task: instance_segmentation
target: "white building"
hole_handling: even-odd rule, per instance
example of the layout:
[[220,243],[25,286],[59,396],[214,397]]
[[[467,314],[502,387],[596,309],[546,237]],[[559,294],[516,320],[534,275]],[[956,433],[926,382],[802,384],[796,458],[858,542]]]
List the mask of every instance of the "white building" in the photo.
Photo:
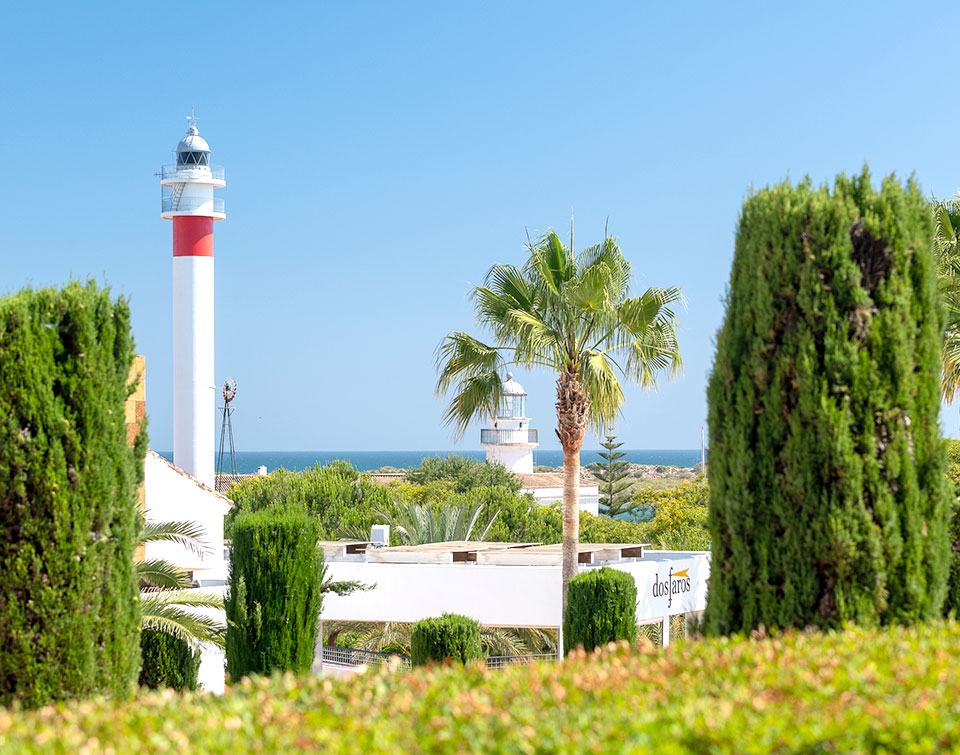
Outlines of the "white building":
[[[539,504],[548,505],[562,501],[562,473],[534,473],[533,452],[538,445],[538,430],[530,428],[530,419],[526,415],[526,392],[520,384],[514,380],[512,373],[508,372],[502,386],[503,397],[498,414],[491,419],[489,428],[481,428],[481,444],[485,450],[487,462],[499,462],[508,470],[518,475],[523,483],[521,492],[532,494]],[[579,493],[579,508],[597,516],[599,507],[599,485],[581,483]]]
[[151,522],[193,522],[204,530],[205,553],[198,554],[175,542],[151,542],[146,545],[145,560],[160,559],[166,560],[192,574],[193,580],[202,587],[225,584],[227,570],[224,543],[224,518],[233,504],[230,500],[216,492],[153,451],[148,451],[145,460],[145,518]]

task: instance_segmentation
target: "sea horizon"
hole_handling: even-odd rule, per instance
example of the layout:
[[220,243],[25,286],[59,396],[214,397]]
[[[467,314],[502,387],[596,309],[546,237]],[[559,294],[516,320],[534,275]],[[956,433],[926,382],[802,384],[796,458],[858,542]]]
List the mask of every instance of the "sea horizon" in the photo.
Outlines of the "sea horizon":
[[[423,459],[451,455],[457,455],[480,460],[485,459],[485,450],[426,450],[406,451],[402,450],[358,451],[343,450],[339,451],[236,451],[237,474],[253,474],[261,464],[271,471],[276,469],[301,470],[311,468],[317,464],[327,464],[334,461],[348,461],[361,471],[377,470],[384,467],[407,468],[420,466]],[[625,460],[631,463],[640,464],[685,467],[692,467],[700,462],[700,449],[628,449],[620,448]],[[561,449],[549,450],[534,450],[534,464],[540,466],[560,467],[563,462],[563,453]],[[581,454],[581,465],[603,460],[599,455],[602,449],[582,449]],[[173,451],[158,451],[160,455],[173,462]],[[223,462],[224,471],[230,471],[229,456]]]

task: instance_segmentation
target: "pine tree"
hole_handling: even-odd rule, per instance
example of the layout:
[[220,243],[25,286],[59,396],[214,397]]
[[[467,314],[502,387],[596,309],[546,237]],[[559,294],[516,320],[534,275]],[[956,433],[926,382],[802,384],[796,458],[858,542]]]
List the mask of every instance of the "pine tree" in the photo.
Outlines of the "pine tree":
[[627,479],[629,472],[629,462],[624,460],[625,453],[617,450],[622,446],[623,442],[616,442],[616,435],[607,435],[601,445],[605,450],[599,454],[605,461],[599,463],[595,474],[600,480],[599,486],[601,495],[599,506],[600,513],[610,517],[615,517],[622,514],[630,514],[637,508],[637,504],[632,501],[630,495],[623,493],[632,485]]
[[941,315],[937,297],[931,211],[917,184],[888,178],[877,193],[866,170],[856,178],[838,177],[833,188],[783,184],[757,192],[746,200],[739,220],[726,311],[709,385],[711,574],[704,629],[712,634],[742,631],[762,626],[835,627],[848,620],[869,625],[927,620],[940,613],[950,563],[947,530],[948,498],[944,444],[939,436]]

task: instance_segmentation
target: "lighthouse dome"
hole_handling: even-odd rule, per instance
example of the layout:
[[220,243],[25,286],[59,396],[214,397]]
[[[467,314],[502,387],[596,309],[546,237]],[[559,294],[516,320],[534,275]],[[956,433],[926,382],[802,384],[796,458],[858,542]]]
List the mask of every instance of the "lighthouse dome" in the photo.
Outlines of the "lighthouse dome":
[[502,384],[502,396],[498,415],[503,418],[525,418],[525,405],[527,393],[519,383],[513,380],[512,374],[508,372],[506,375],[506,379]]
[[506,375],[506,379],[502,384],[502,393],[505,395],[510,395],[517,396],[521,395],[526,396],[526,392],[523,388],[517,381],[513,380],[513,375],[509,371]]
[[176,149],[177,153],[186,152],[210,152],[209,144],[203,138],[199,136],[197,127],[191,124],[186,134],[179,142]]
[[210,154],[209,144],[200,136],[195,125],[191,125],[188,129],[187,133],[179,142],[176,149],[178,166],[208,166]]

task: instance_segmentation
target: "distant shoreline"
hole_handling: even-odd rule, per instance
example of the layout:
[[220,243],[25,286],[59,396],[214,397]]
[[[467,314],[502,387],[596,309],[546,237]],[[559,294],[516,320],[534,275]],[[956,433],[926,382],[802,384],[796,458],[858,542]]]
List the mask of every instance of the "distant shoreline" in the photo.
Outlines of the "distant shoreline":
[[[373,471],[384,467],[407,468],[419,466],[423,458],[455,454],[481,460],[485,458],[485,451],[479,450],[344,451],[237,451],[237,473],[242,474],[254,474],[260,465],[266,466],[269,472],[279,468],[300,470],[313,467],[317,463],[326,464],[336,460],[348,461],[362,471]],[[627,449],[621,448],[625,460],[634,464],[692,467],[700,462],[700,449]],[[534,450],[534,464],[553,467],[563,465],[562,450]],[[599,448],[581,451],[581,464],[585,465],[595,461],[601,461]],[[172,462],[173,454],[169,451],[158,451],[163,456]],[[229,467],[229,461],[225,461],[225,467]]]

